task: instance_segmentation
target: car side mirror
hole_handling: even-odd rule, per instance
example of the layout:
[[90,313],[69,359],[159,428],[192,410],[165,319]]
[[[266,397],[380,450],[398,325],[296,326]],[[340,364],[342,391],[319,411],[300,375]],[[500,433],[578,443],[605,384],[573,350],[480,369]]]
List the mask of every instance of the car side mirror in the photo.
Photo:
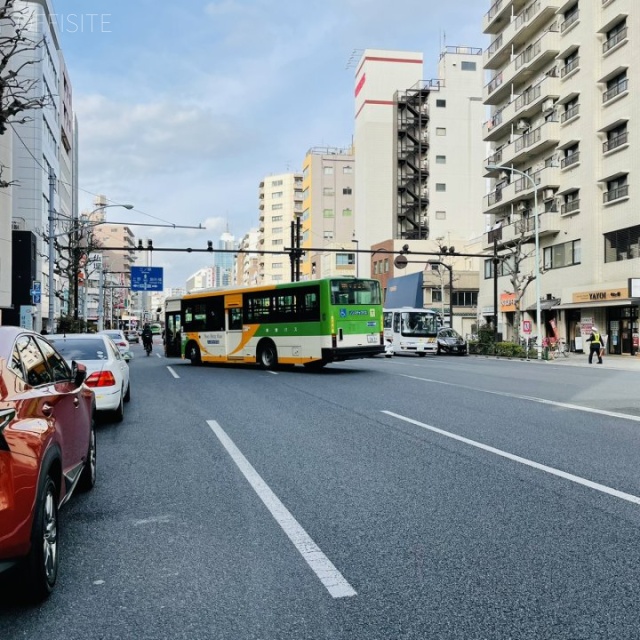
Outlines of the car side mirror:
[[75,387],[80,387],[84,382],[87,376],[86,366],[73,360],[72,365],[73,379]]
[[133,354],[132,353],[127,351],[122,356],[125,361],[128,362],[133,358]]

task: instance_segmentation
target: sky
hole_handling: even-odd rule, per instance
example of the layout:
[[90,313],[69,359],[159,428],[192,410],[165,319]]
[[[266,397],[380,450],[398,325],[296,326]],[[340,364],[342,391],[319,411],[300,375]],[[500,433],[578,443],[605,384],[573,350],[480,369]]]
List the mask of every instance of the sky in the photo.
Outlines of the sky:
[[[135,210],[107,208],[108,221],[176,225],[176,228],[132,226],[137,238],[151,238],[155,247],[205,248],[209,239],[215,244],[226,229],[238,239],[258,224],[258,183],[267,175],[300,170],[306,151],[315,146],[349,147],[354,129],[354,73],[361,51],[366,48],[393,49],[423,52],[425,80],[437,77],[437,61],[443,45],[487,48],[487,38],[482,33],[482,19],[491,4],[486,0],[392,0],[83,0],[52,0],[73,92],[73,105],[79,124],[79,181],[81,210],[92,210],[95,194],[104,194],[111,203],[133,203]],[[163,267],[165,287],[183,287],[189,275],[213,262],[210,254],[154,252],[151,264]]]

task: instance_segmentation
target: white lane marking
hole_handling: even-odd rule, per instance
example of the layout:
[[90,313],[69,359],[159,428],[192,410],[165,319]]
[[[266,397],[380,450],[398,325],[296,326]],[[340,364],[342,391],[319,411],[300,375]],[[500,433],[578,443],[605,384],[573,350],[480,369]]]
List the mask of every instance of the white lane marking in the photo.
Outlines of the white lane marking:
[[278,372],[269,370],[267,370],[267,374],[268,373],[275,375],[278,375]]
[[162,515],[160,516],[155,516],[144,519],[133,520],[133,525],[137,526],[149,524],[164,523],[170,523],[170,515]]
[[167,368],[171,374],[174,378],[179,379],[180,377],[173,369],[171,366],[167,366]]
[[163,357],[162,356],[160,353],[156,352],[156,356],[159,358]]
[[397,374],[403,377],[428,382],[490,394],[517,399],[525,400],[542,404],[579,411],[627,420],[640,422],[640,416],[638,416],[578,405],[549,400],[542,398],[498,391],[489,390],[453,383],[404,374]]
[[226,433],[215,420],[208,420],[207,423],[213,431],[257,494],[307,563],[323,584],[333,598],[339,598],[355,596],[356,592],[333,564],[325,555],[264,481],[236,446]]
[[452,439],[525,465],[533,468],[587,487],[632,503],[640,505],[640,497],[635,496],[586,479],[533,461],[447,431],[437,428],[407,417],[386,410],[382,410],[383,413],[403,421],[407,422]]

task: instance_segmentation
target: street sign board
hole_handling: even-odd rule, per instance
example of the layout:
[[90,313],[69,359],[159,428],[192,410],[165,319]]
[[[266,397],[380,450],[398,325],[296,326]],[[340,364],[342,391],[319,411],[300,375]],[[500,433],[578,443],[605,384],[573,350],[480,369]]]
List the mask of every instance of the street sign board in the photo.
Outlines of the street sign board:
[[523,321],[523,332],[526,334],[530,334],[532,330],[532,325],[531,321],[527,320]]
[[36,280],[34,280],[32,284],[32,288],[33,292],[41,292],[41,282]]
[[131,291],[163,291],[163,267],[131,267]]

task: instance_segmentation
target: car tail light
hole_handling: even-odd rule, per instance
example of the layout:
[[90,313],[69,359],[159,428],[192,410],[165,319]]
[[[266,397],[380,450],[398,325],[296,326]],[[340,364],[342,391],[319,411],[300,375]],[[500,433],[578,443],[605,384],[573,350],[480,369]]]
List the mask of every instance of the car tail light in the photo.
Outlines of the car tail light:
[[114,386],[116,383],[115,377],[113,375],[110,371],[101,371],[99,372],[95,372],[88,376],[89,377],[85,380],[85,384],[90,387],[101,387]]
[[8,450],[8,446],[3,436],[4,429],[8,426],[15,417],[15,409],[6,409],[4,410],[0,410],[0,450]]

